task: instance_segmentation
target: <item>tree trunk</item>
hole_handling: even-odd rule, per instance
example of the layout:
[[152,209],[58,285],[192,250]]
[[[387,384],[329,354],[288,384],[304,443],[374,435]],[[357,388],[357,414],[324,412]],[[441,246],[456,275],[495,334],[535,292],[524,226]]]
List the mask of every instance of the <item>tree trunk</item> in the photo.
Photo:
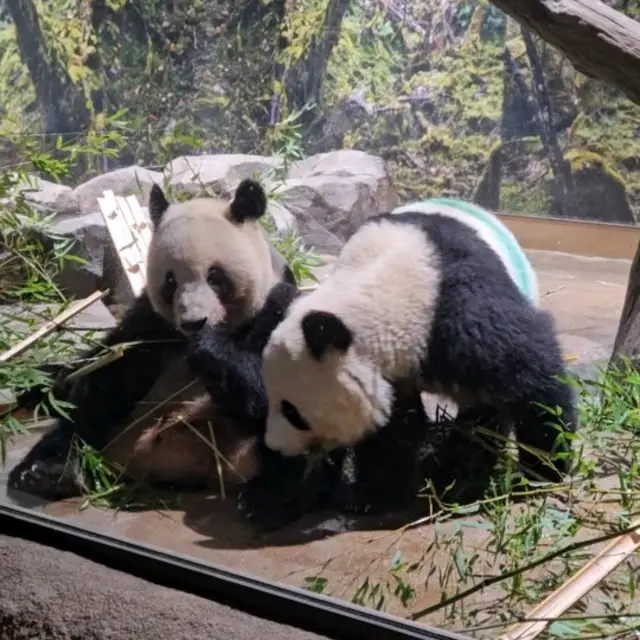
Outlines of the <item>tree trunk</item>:
[[33,0],[7,0],[6,5],[15,26],[18,46],[21,58],[28,70],[34,86],[39,107],[42,113],[45,133],[52,134],[46,142],[55,144],[56,137],[60,135],[65,141],[86,130],[89,124],[89,114],[82,91],[75,87],[62,64],[57,60],[53,51],[46,45],[35,5]]
[[630,269],[625,299],[611,358],[610,363],[615,364],[624,357],[637,361],[640,351],[640,242],[639,244]]
[[314,38],[306,54],[300,62],[288,72],[287,84],[290,101],[294,109],[308,108],[302,118],[302,123],[312,131],[319,120],[319,108],[323,101],[323,88],[328,62],[340,35],[343,20],[352,0],[329,0],[322,29],[320,35]]
[[537,105],[538,119],[541,140],[553,172],[561,215],[565,217],[571,217],[575,208],[575,187],[569,163],[565,160],[556,135],[552,107],[540,59],[532,36],[528,30],[522,26],[521,30],[532,75],[532,91]]
[[640,104],[640,23],[609,7],[598,0],[491,0],[497,7],[564,53],[578,71],[590,77],[597,78],[620,89],[633,101]]

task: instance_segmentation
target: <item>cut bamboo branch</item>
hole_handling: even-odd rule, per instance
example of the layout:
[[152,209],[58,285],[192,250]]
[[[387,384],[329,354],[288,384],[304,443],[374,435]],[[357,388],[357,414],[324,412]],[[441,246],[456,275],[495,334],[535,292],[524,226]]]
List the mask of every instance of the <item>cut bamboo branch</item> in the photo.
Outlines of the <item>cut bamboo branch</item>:
[[0,355],[0,362],[5,362],[29,349],[35,343],[55,330],[75,316],[106,295],[108,290],[103,291],[97,291],[86,298],[75,303],[52,320],[46,323],[32,334],[17,344]]
[[525,620],[512,627],[500,640],[532,640],[542,633],[549,623],[560,616],[581,599],[617,567],[634,553],[640,545],[640,519],[631,524],[634,530],[613,539],[606,547],[588,562],[568,580],[530,611]]
[[598,0],[491,0],[494,5],[561,51],[571,62],[577,70],[587,76],[599,79],[622,90],[633,101],[640,104],[640,23],[609,7]]

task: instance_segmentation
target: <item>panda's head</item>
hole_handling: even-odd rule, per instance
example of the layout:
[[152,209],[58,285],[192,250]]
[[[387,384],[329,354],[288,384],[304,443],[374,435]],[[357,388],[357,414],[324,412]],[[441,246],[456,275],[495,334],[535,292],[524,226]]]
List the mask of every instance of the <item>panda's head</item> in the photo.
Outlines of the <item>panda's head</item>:
[[231,201],[213,198],[198,198],[182,203],[170,204],[159,186],[152,186],[149,202],[149,212],[153,227],[147,262],[147,293],[155,311],[187,336],[198,330],[208,322],[213,325],[223,322],[234,326],[253,316],[262,306],[269,291],[275,283],[283,277],[282,264],[275,264],[274,253],[260,224],[260,219],[266,212],[267,198],[262,186],[253,180],[245,179],[239,185]]
[[361,353],[354,333],[344,321],[332,312],[309,308],[312,294],[297,300],[291,307],[287,316],[273,333],[263,354],[262,374],[270,405],[264,442],[268,447],[288,456],[299,455],[318,445],[327,449],[354,444],[389,421],[394,399],[394,388],[383,376],[378,367]]

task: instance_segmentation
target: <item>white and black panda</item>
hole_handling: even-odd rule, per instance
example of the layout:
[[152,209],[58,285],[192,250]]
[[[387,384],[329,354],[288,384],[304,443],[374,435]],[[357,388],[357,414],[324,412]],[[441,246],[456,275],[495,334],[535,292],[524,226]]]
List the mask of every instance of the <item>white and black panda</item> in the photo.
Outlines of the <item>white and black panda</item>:
[[[360,463],[375,467],[368,473],[400,488],[405,480],[391,477],[403,471],[401,461],[389,475],[384,456],[393,457],[395,421],[410,426],[406,440],[420,442],[421,419],[411,420],[405,413],[418,412],[415,389],[448,397],[459,406],[458,420],[490,416],[504,425],[513,424],[519,444],[551,453],[558,434],[557,419],[539,406],[559,408],[566,429],[575,430],[576,411],[571,387],[558,377],[565,374],[564,360],[551,315],[538,309],[538,285],[533,269],[511,232],[492,214],[468,203],[443,198],[404,206],[366,220],[344,246],[329,277],[316,290],[295,300],[270,338],[263,353],[262,374],[270,405],[265,438],[266,446],[287,456],[296,456],[321,443],[327,448],[379,442],[379,453]],[[520,449],[520,462],[545,478],[554,479],[568,471],[568,439],[558,438],[556,460],[546,464],[533,450]],[[352,496],[352,507],[369,509],[370,491],[363,506]],[[393,406],[404,396],[404,409]]]
[[[202,198],[171,205],[158,185],[151,189],[149,209],[153,232],[148,254],[146,289],[102,343],[107,347],[131,343],[117,359],[60,387],[64,399],[76,406],[67,417],[61,415],[52,431],[44,436],[9,474],[9,488],[55,499],[72,496],[91,486],[93,481],[73,446],[75,438],[104,453],[108,459],[122,467],[129,478],[196,488],[218,484],[217,459],[209,445],[213,429],[216,447],[223,456],[224,481],[238,484],[256,474],[267,409],[266,398],[260,375],[260,354],[270,332],[297,291],[291,269],[269,243],[260,223],[268,204],[262,185],[248,178],[240,183],[231,202],[222,199]],[[100,346],[85,355],[84,360],[94,358],[101,350]]]

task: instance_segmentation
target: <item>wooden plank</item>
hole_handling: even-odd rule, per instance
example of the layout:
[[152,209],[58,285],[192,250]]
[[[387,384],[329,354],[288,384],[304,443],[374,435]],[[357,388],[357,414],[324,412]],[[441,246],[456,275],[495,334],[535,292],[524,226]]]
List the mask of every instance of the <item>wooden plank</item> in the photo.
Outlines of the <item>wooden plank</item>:
[[524,249],[544,250],[562,252],[580,256],[632,260],[640,240],[640,226],[604,223],[560,218],[540,217],[507,213],[496,213],[501,221],[510,229]]
[[139,296],[146,284],[146,260],[150,230],[148,226],[148,220],[145,216],[145,212],[137,203],[135,207],[129,199],[114,195],[113,191],[105,191],[102,198],[98,198],[98,202],[109,233],[134,295]]

